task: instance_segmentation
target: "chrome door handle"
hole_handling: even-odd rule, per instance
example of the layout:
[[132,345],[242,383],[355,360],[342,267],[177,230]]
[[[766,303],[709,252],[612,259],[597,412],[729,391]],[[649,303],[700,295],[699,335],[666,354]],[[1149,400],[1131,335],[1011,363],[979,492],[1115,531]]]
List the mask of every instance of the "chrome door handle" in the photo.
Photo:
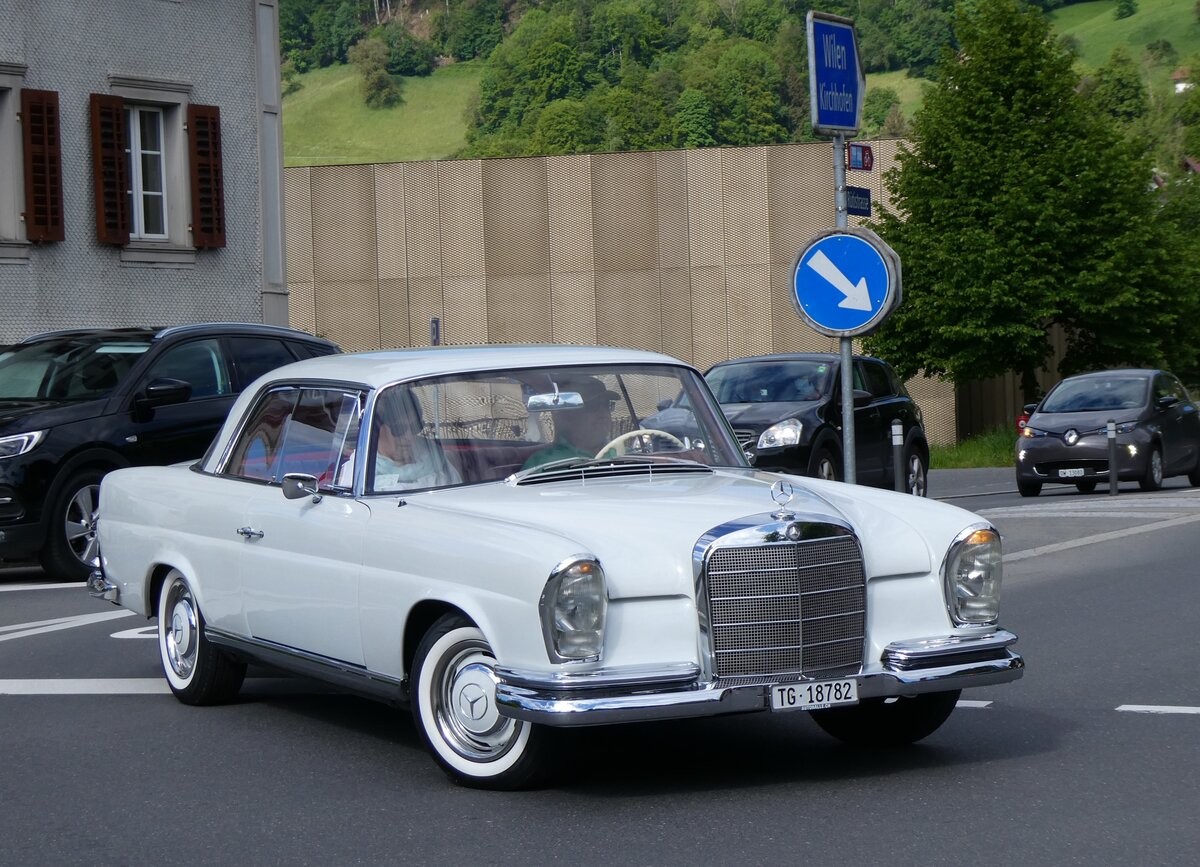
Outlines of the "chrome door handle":
[[256,530],[250,527],[242,527],[235,532],[247,539],[256,539],[263,538],[264,534],[262,531]]

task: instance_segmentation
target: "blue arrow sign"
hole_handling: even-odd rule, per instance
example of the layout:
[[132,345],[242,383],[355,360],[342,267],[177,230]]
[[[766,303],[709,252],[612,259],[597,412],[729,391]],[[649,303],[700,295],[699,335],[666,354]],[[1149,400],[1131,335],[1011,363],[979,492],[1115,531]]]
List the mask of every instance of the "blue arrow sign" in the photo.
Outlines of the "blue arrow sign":
[[811,115],[813,128],[818,134],[831,135],[842,133],[856,134],[860,129],[862,109],[866,87],[857,47],[853,22],[849,19],[810,11],[807,17]]
[[830,230],[815,239],[799,254],[793,269],[793,301],[801,315],[814,329],[829,336],[848,337],[867,333],[882,323],[898,303],[899,289],[899,258],[877,235],[866,229]]

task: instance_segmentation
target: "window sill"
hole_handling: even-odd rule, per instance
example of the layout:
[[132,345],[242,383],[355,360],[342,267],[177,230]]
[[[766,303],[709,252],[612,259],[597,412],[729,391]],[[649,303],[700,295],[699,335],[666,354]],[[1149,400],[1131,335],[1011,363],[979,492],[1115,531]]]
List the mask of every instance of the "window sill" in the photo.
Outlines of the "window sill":
[[122,264],[137,267],[190,268],[195,264],[195,249],[187,246],[179,246],[158,242],[133,241],[120,249],[120,260]]
[[6,262],[17,263],[27,261],[30,256],[30,249],[32,245],[28,242],[24,241],[6,240],[0,240],[0,262]]

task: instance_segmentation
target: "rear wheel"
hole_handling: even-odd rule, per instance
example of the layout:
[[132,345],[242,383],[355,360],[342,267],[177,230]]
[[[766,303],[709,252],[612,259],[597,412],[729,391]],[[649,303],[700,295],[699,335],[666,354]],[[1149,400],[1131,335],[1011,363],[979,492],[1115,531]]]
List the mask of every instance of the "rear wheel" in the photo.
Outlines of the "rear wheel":
[[1200,487],[1200,455],[1198,455],[1196,465],[1190,473],[1189,471],[1188,478],[1189,484],[1195,487]]
[[919,741],[936,731],[948,718],[956,706],[961,690],[956,690],[892,699],[877,698],[865,700],[855,706],[812,711],[811,716],[824,731],[847,744],[860,747],[891,748],[903,746]]
[[1018,480],[1017,485],[1020,495],[1024,497],[1035,497],[1040,494],[1042,487],[1042,483],[1038,482],[1031,482]]
[[1152,446],[1147,459],[1146,471],[1138,483],[1141,489],[1147,491],[1156,491],[1162,487],[1163,477],[1163,461],[1161,449],[1157,446]]
[[1080,481],[1076,483],[1076,488],[1080,493],[1089,494],[1094,492],[1097,486],[1096,480]]
[[173,569],[163,582],[158,605],[158,641],[164,674],[173,693],[183,704],[206,705],[225,703],[233,699],[241,688],[247,665],[236,661],[212,645],[204,633],[204,619],[191,588],[181,573]]
[[507,790],[528,787],[542,781],[549,768],[549,739],[555,734],[544,727],[500,715],[496,702],[496,660],[481,630],[460,614],[448,614],[439,619],[422,639],[416,653],[412,682],[412,713],[419,733],[440,767],[456,782],[469,787]]
[[68,477],[48,507],[49,522],[46,542],[39,559],[47,573],[66,581],[86,579],[98,554],[97,532],[98,508],[100,483],[107,470],[90,467],[77,472]]
[[927,496],[927,482],[928,478],[926,462],[920,451],[911,447],[905,461],[906,472],[905,477],[905,491],[909,494],[922,497]]
[[839,462],[832,448],[828,445],[821,445],[814,452],[809,467],[809,475],[813,477],[833,481],[839,481],[841,477]]

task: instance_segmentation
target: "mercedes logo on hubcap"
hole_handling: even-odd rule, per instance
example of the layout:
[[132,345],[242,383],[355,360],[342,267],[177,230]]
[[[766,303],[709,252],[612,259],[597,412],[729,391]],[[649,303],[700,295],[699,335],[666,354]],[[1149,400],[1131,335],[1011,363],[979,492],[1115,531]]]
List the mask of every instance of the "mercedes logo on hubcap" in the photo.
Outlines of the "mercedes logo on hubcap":
[[460,712],[464,718],[474,721],[481,720],[488,710],[488,698],[482,687],[477,684],[468,684],[459,692],[459,702]]

